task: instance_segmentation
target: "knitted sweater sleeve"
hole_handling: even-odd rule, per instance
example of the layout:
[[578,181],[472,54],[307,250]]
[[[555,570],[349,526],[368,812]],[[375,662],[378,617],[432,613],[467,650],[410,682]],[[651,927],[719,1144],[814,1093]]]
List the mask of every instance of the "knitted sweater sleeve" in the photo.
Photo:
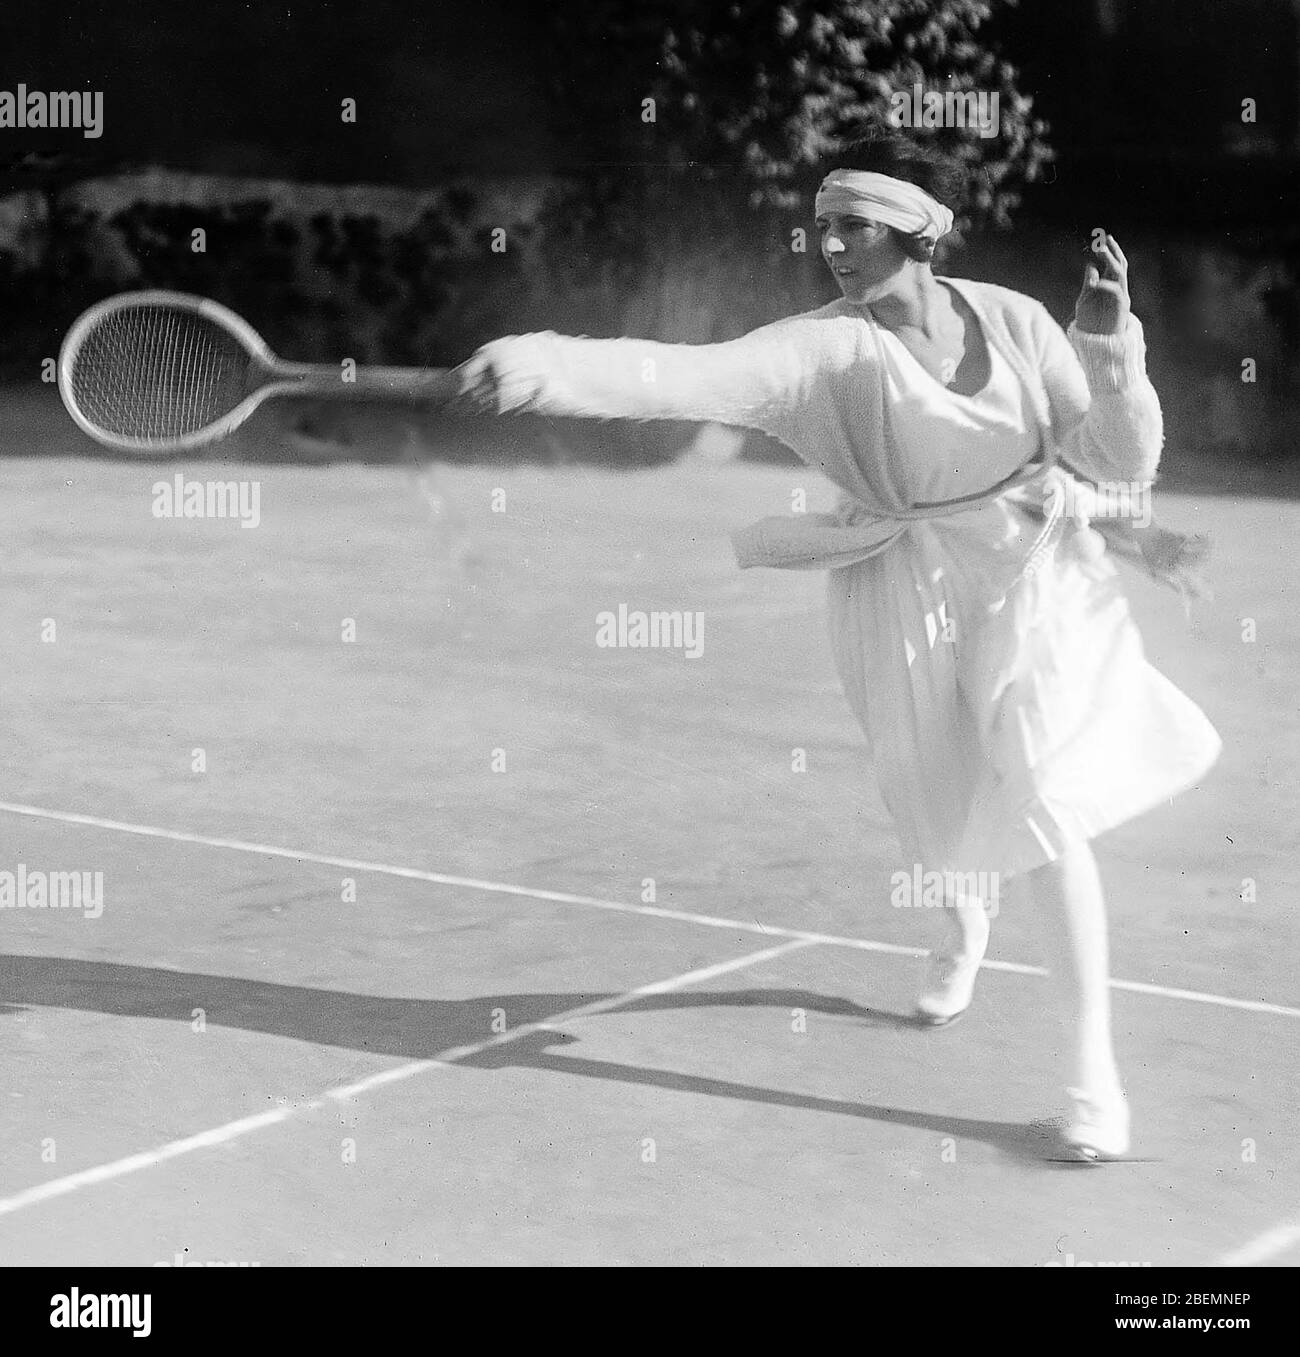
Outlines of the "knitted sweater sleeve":
[[595,339],[544,332],[499,339],[486,344],[456,371],[457,393],[450,407],[453,413],[525,413],[606,419],[711,421],[759,429],[781,438],[810,385],[809,354],[801,349],[780,321],[732,341],[702,345],[670,344],[632,339]]
[[1040,307],[1035,326],[1040,370],[1050,404],[1053,428],[1060,445],[1062,460],[1077,472],[1094,481],[1149,483],[1155,477],[1163,444],[1162,413],[1157,395],[1146,374],[1144,333],[1140,321],[1131,314],[1123,335],[1101,335],[1082,332],[1072,323],[1065,333],[1045,309]]

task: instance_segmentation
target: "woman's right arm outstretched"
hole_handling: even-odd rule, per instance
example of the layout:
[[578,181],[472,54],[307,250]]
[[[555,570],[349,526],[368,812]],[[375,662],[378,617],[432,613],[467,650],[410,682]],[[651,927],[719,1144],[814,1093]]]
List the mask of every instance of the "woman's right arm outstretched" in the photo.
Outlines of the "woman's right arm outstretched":
[[705,345],[668,344],[634,339],[593,339],[546,332],[504,338],[486,344],[454,372],[458,390],[449,408],[452,413],[537,413],[555,416],[645,420],[658,419],[718,422],[759,429],[777,435],[811,383],[809,355],[800,349],[787,323],[777,322],[735,340]]

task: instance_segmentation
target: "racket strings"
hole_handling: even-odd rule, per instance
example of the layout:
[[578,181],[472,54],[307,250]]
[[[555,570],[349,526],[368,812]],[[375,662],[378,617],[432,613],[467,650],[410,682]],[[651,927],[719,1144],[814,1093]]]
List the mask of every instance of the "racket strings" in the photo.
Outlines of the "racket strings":
[[217,423],[236,408],[248,393],[252,359],[240,340],[211,319],[181,307],[153,304],[132,307],[108,313],[85,335],[71,362],[68,382],[71,397],[87,420],[111,434],[144,441],[163,443],[196,433]]

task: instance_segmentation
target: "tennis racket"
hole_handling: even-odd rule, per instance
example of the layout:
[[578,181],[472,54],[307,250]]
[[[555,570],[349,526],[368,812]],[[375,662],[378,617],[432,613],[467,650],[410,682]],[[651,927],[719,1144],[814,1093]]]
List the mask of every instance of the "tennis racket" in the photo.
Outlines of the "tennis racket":
[[362,398],[441,404],[451,398],[455,384],[449,369],[356,366],[353,380],[346,380],[343,366],[287,362],[277,357],[246,320],[210,299],[172,291],[155,290],[122,294],[93,306],[76,321],[61,347],[58,365],[58,389],[69,415],[84,432],[103,445],[140,456],[162,455],[199,447],[230,435],[265,401],[279,397]]

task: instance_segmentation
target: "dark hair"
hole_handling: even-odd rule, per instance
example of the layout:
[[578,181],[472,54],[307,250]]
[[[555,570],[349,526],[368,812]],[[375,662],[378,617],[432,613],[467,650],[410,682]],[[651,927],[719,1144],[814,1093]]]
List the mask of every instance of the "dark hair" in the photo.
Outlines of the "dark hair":
[[[931,143],[922,142],[897,128],[872,124],[845,141],[840,151],[827,158],[822,170],[822,177],[836,169],[850,169],[884,174],[915,184],[959,216],[965,204],[967,193],[967,171],[962,161]],[[925,262],[934,257],[931,249],[918,238],[890,228],[900,245],[910,258]]]

